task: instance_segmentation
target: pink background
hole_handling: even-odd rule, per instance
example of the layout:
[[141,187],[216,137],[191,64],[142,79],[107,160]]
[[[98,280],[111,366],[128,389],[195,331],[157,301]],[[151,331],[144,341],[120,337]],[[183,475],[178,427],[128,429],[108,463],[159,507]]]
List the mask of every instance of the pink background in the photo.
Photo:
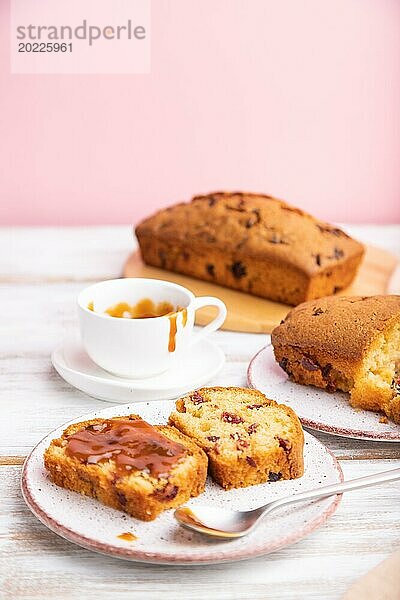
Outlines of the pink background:
[[278,195],[328,220],[371,222],[400,222],[399,206],[400,106],[400,1],[392,0],[152,0],[152,68],[150,75],[10,75],[9,59],[8,0],[0,0],[0,222],[4,224],[70,224],[134,222],[157,207],[188,198],[193,194],[219,189],[247,189]]

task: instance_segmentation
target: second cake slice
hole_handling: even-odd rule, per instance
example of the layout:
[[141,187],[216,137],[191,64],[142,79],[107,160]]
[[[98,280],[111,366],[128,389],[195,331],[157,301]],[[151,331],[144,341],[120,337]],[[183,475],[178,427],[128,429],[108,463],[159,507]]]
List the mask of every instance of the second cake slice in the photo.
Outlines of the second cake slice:
[[201,388],[176,401],[176,410],[170,416],[169,423],[191,438],[208,454],[210,475],[225,489],[241,487],[282,479],[291,479],[299,477],[303,474],[303,451],[304,437],[300,422],[293,410],[284,405],[279,405],[258,391],[245,388],[229,387]]

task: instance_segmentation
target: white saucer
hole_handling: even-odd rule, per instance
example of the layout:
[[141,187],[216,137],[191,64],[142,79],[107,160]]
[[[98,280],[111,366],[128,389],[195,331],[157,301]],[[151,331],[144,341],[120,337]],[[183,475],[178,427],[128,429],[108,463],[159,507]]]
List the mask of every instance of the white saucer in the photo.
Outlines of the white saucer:
[[69,339],[54,351],[51,357],[52,363],[57,372],[71,385],[95,398],[111,402],[149,401],[175,398],[191,390],[198,388],[210,381],[221,369],[225,362],[225,356],[221,349],[209,340],[202,340],[193,346],[190,352],[181,359],[171,370],[152,378],[136,380],[123,378],[108,373],[95,364],[86,353],[79,339]]

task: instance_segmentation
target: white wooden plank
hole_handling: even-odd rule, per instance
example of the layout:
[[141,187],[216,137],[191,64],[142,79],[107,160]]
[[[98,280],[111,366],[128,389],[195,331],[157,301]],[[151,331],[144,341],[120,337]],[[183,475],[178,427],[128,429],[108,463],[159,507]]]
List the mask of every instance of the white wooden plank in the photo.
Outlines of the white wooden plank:
[[[98,280],[120,276],[124,262],[136,246],[133,236],[132,227],[128,225],[103,227],[85,227],[1,228],[0,233],[0,277],[2,281],[33,281]],[[370,243],[400,255],[400,225],[355,225],[342,225],[349,234],[366,243]]]
[[[398,508],[400,500],[400,483],[394,483],[346,494],[337,512],[323,527],[295,545],[281,550],[269,556],[239,563],[198,567],[155,567],[123,562],[89,552],[67,542],[50,532],[35,519],[24,506],[19,489],[19,467],[0,467],[0,584],[5,600],[39,598],[84,598],[90,600],[113,597],[152,600],[160,595],[167,600],[190,600],[206,598],[289,600],[306,598],[312,600],[338,600],[351,582],[398,548],[400,528],[398,520]],[[366,461],[350,461],[343,465],[346,478],[372,474],[377,466]],[[382,470],[398,466],[398,461],[383,461],[378,464]]]
[[[0,420],[0,455],[25,455],[47,433],[64,422],[83,414],[108,407],[110,403],[103,402],[90,397],[76,390],[63,381],[52,368],[48,359],[20,359],[16,358],[11,360],[2,360],[2,383],[0,391],[0,412],[3,416]],[[211,383],[217,385],[245,385],[246,363],[227,363],[223,370]],[[137,409],[140,411],[140,402]]]
[[130,253],[136,246],[136,241],[133,236],[132,226],[91,227],[86,227],[4,228],[0,229],[0,281],[61,281],[99,280],[121,276],[124,263]]

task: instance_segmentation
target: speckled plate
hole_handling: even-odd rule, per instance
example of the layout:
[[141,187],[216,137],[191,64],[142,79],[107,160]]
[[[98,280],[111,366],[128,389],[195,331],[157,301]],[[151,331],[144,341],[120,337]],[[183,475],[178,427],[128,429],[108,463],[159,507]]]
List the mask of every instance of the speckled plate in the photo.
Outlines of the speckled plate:
[[[233,540],[217,540],[185,529],[177,524],[170,509],[151,522],[142,522],[116,510],[104,506],[94,500],[55,486],[48,478],[43,463],[43,454],[52,439],[60,436],[68,423],[52,432],[39,443],[26,460],[22,475],[22,492],[28,506],[43,524],[59,535],[85,548],[128,560],[162,564],[198,564],[234,561],[266,554],[296,542],[322,525],[338,506],[340,496],[297,505],[277,511],[273,518],[266,518],[255,531],[245,537]],[[343,481],[343,476],[339,464],[327,448],[307,432],[305,438],[305,475],[298,480],[269,483],[236,490],[225,491],[209,479],[205,493],[189,502],[190,506],[209,503],[235,509],[250,509],[276,499],[319,486]],[[74,422],[100,417],[109,417],[137,412],[151,424],[164,423],[175,404],[171,400],[136,405],[122,405],[85,415]],[[130,532],[137,538],[133,541],[127,541],[117,536]]]
[[248,386],[259,390],[278,402],[285,403],[294,409],[304,426],[320,431],[335,435],[353,438],[380,441],[400,441],[400,426],[392,422],[385,423],[379,422],[383,414],[375,412],[352,408],[349,403],[348,394],[341,392],[329,393],[321,389],[311,386],[304,386],[291,382],[275,360],[272,345],[268,345],[256,354],[249,364],[248,373]]

